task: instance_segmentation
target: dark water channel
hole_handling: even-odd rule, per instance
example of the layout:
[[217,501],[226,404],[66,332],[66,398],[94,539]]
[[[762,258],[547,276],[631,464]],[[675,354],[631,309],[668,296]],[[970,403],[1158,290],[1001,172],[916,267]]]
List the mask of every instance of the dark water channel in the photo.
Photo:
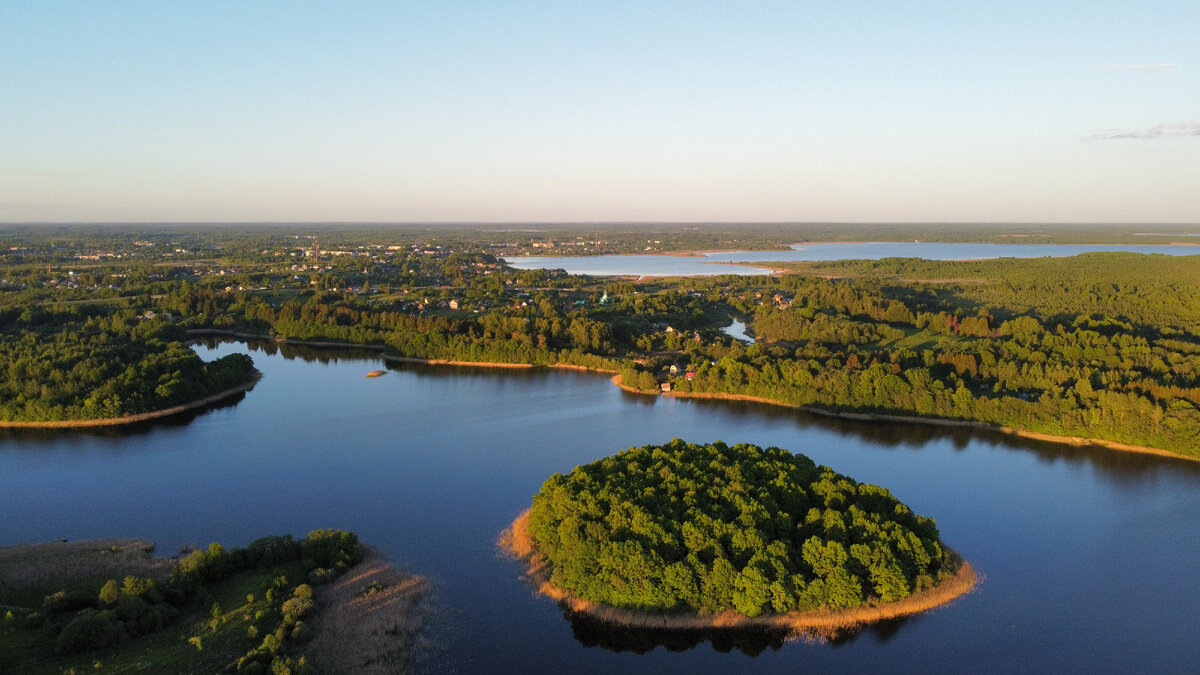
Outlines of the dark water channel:
[[[264,377],[252,392],[237,401],[182,420],[120,432],[0,435],[0,545],[63,538],[134,536],[154,539],[163,553],[214,541],[240,546],[261,535],[333,527],[352,529],[397,561],[434,580],[443,616],[434,628],[445,650],[426,665],[439,671],[486,672],[766,671],[877,672],[1192,671],[1200,659],[1195,623],[1200,592],[1200,464],[1030,442],[985,433],[917,426],[838,422],[762,405],[651,398],[623,393],[598,374],[405,366],[373,380],[364,377],[379,361],[330,351],[315,361],[251,351]],[[519,579],[519,565],[499,556],[493,542],[549,475],[631,446],[674,438],[775,445],[800,452],[857,479],[884,485],[916,511],[936,518],[944,539],[987,577],[977,591],[935,612],[873,628],[834,643],[783,642],[773,634],[657,634],[569,621],[550,601],[536,597]],[[206,359],[249,348],[241,343],[197,348]]]

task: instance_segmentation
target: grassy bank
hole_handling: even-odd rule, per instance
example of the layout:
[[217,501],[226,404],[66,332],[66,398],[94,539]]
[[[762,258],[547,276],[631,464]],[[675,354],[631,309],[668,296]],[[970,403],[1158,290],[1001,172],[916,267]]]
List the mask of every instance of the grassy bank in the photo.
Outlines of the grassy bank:
[[[329,583],[312,587],[304,581],[314,579],[311,559],[294,559],[261,565],[205,582],[188,601],[177,603],[165,625],[143,634],[132,633],[110,647],[86,650],[63,649],[63,639],[77,616],[106,607],[122,616],[130,601],[140,605],[142,600],[128,595],[131,578],[155,594],[178,595],[171,587],[180,582],[181,558],[153,558],[151,542],[129,539],[0,547],[0,672],[19,674],[78,672],[118,673],[137,672],[264,672],[286,662],[290,673],[333,672],[409,672],[419,651],[430,647],[421,632],[430,614],[429,586],[422,579],[394,568],[372,551]],[[229,552],[234,561],[240,549]],[[195,552],[182,561],[194,560]]]

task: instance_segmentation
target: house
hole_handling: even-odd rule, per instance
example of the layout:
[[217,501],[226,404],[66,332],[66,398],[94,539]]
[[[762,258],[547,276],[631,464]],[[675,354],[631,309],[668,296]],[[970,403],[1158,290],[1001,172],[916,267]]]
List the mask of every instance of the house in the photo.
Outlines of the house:
[[669,382],[663,382],[660,386],[662,392],[672,392],[672,384]]
[[450,300],[449,303],[449,308],[452,310],[458,310],[459,308],[459,304],[457,300]]

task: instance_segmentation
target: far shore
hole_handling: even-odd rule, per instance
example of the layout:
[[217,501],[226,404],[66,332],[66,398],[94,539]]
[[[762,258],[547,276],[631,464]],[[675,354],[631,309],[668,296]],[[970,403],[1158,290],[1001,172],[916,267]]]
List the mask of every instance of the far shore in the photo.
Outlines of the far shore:
[[534,364],[501,362],[482,362],[437,359],[384,355],[383,359],[388,362],[411,363],[415,364],[459,366],[510,369],[527,369],[534,368]]
[[715,392],[646,392],[621,385],[618,374],[613,383],[629,391],[673,397],[686,398],[746,401],[790,408],[820,416],[870,422],[916,423],[934,426],[964,428],[994,431],[1026,439],[1065,444],[1079,447],[1095,446],[1118,451],[1153,455],[1200,462],[1200,457],[1193,457],[1153,447],[1128,444],[1096,438],[1057,435],[979,421],[873,413],[863,413],[830,410],[787,403],[763,397]]
[[188,403],[160,410],[113,418],[47,421],[14,421],[0,420],[0,428],[42,429],[89,428],[127,425],[177,415],[188,411],[207,406],[248,391],[254,387],[261,378],[261,373],[255,373],[250,382],[211,395]]
[[501,536],[499,543],[503,550],[527,564],[526,574],[539,593],[556,601],[571,611],[585,614],[609,623],[629,627],[688,630],[720,628],[770,628],[791,630],[794,637],[854,628],[866,624],[922,613],[946,604],[974,589],[979,580],[971,565],[964,561],[955,575],[934,587],[898,601],[843,610],[820,610],[763,615],[752,617],[728,611],[712,615],[682,614],[654,614],[609,606],[582,599],[550,583],[550,568],[548,562],[541,556],[527,530],[529,510],[524,510]]
[[[1081,447],[1092,446],[1113,450],[1200,462],[1200,458],[1151,447],[1087,437],[1057,435],[979,421],[876,413],[837,411],[788,403],[763,397],[715,392],[646,391],[624,385],[617,371],[556,362],[544,367],[612,374],[611,383],[628,392],[646,395],[686,398],[743,401],[789,408],[820,416],[868,422],[889,422],[994,431],[1021,438]],[[0,427],[61,428],[120,425],[176,414],[251,389],[257,378],[254,382],[187,405],[156,412],[107,420],[85,420],[61,422],[0,422]],[[527,369],[539,367],[529,363],[481,362],[419,358],[383,354],[382,358],[388,362],[510,369]],[[309,342],[297,340],[282,340],[279,344],[288,344],[340,348],[360,348],[382,351],[384,346],[331,342]],[[276,340],[273,336],[207,329],[190,330],[191,335],[221,335],[250,340]]]
[[246,333],[242,332],[217,329],[192,329],[187,331],[189,335],[196,336],[231,337],[243,340],[265,341],[274,342],[281,345],[292,345],[331,348],[350,348],[377,351],[383,351],[386,347],[378,345],[328,341],[316,341],[293,339],[289,339],[285,337],[265,334]]

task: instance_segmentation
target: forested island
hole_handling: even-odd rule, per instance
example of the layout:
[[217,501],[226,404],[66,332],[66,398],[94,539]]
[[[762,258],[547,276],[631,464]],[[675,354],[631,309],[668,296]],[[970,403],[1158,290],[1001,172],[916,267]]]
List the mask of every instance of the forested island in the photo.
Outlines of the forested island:
[[[0,228],[0,368],[0,422],[111,418],[168,408],[235,387],[253,378],[251,362],[232,358],[205,365],[184,344],[199,331],[261,336],[270,340],[367,345],[394,359],[593,368],[619,374],[624,385],[644,392],[743,397],[837,414],[974,425],[1043,437],[1200,456],[1200,258],[1099,252],[1070,258],[943,262],[908,259],[768,264],[782,272],[770,277],[722,276],[676,279],[588,278],[553,270],[515,270],[500,258],[550,244],[573,253],[604,253],[689,247],[773,248],[829,233],[824,226],[623,226],[529,231],[453,228],[108,228]],[[1130,241],[1156,232],[1151,226],[1047,229],[992,226],[975,234],[988,241]],[[858,227],[843,231],[863,240],[937,232],[916,226]],[[748,345],[720,331],[733,318],[743,319],[758,340]],[[943,241],[966,241],[972,228],[941,228]]]
[[407,672],[417,654],[420,630],[429,611],[426,582],[389,566],[348,531],[316,530],[298,540],[288,535],[263,537],[244,547],[228,549],[216,543],[169,558],[152,557],[153,543],[136,540],[106,540],[0,547],[0,670],[13,673],[106,672],[216,672],[306,674],[325,672]]
[[967,592],[975,583],[974,571],[940,541],[935,521],[910,511],[884,488],[857,482],[799,454],[745,444],[692,444],[676,438],[665,445],[637,447],[548,478],[506,540],[509,548],[530,562],[531,575],[544,591],[572,608],[622,624],[687,627],[744,625],[749,622],[803,629],[840,627],[923,611]]

